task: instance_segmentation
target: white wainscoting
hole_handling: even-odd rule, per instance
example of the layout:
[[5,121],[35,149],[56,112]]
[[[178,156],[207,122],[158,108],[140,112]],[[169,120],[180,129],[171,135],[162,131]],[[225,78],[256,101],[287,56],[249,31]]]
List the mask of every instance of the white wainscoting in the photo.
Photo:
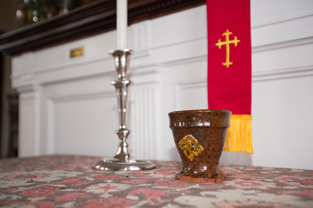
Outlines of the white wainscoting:
[[[115,154],[118,139],[114,132],[118,127],[117,107],[114,87],[109,83],[117,78],[112,59],[106,52],[116,47],[116,32],[114,31],[40,50],[22,54],[12,59],[12,84],[20,93],[19,157],[57,153],[111,156]],[[251,8],[253,67],[252,80],[253,94],[252,103],[254,155],[224,152],[221,159],[221,163],[228,163],[265,166],[313,169],[313,130],[312,126],[313,107],[313,26],[313,0],[291,0],[263,1],[252,0]],[[137,51],[132,56],[128,76],[134,83],[130,88],[128,126],[131,131],[128,141],[132,155],[139,158],[165,160],[180,160],[173,141],[167,114],[172,111],[178,110],[207,108],[206,79],[207,71],[206,6],[198,7],[149,21],[140,22],[129,27],[129,47]],[[69,59],[69,50],[83,46],[85,50],[84,56]]]

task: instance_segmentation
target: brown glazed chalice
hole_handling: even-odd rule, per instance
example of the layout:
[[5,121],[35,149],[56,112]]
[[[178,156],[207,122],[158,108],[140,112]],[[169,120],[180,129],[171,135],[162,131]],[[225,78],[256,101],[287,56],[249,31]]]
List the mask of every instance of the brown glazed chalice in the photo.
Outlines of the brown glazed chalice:
[[226,176],[219,167],[219,160],[222,153],[227,134],[228,127],[230,126],[230,121],[231,111],[225,110],[189,110],[185,111],[177,111],[169,113],[170,125],[176,146],[182,161],[182,167],[180,172],[175,175],[176,179],[183,181],[201,183],[217,183],[226,180]]

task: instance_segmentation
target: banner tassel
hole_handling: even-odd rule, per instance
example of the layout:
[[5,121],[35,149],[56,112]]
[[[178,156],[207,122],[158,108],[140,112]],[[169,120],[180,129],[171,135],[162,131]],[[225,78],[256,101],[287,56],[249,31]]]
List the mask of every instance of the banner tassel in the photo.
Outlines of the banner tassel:
[[227,136],[224,147],[224,151],[237,152],[241,152],[251,154],[253,153],[252,132],[252,116],[250,115],[231,115],[230,122],[230,126],[228,130]]

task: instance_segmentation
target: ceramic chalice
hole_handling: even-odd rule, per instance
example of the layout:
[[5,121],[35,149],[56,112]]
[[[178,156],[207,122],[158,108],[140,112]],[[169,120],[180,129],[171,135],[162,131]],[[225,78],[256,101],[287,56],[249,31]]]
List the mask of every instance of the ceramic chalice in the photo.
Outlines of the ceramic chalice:
[[175,175],[176,179],[183,181],[201,183],[217,183],[226,180],[226,176],[219,166],[219,161],[223,148],[227,134],[228,127],[230,126],[230,120],[231,112],[226,110],[190,110],[186,111],[177,111],[169,113],[170,125],[176,146],[182,161],[182,167],[180,172]]

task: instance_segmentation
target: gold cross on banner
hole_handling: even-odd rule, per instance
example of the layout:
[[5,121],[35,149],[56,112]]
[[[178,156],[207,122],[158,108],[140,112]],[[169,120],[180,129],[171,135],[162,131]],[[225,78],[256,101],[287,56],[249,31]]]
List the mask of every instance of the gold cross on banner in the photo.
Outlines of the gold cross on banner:
[[221,42],[221,39],[218,40],[218,43],[214,44],[219,47],[220,50],[222,45],[226,45],[226,62],[222,64],[228,68],[229,68],[229,64],[230,65],[234,62],[230,62],[229,60],[230,54],[230,49],[229,45],[231,44],[235,44],[235,48],[236,47],[238,42],[239,42],[241,41],[236,39],[238,38],[235,36],[234,35],[234,40],[229,40],[229,35],[233,33],[228,31],[230,30],[226,30],[226,32],[221,35],[225,36],[225,42]]

